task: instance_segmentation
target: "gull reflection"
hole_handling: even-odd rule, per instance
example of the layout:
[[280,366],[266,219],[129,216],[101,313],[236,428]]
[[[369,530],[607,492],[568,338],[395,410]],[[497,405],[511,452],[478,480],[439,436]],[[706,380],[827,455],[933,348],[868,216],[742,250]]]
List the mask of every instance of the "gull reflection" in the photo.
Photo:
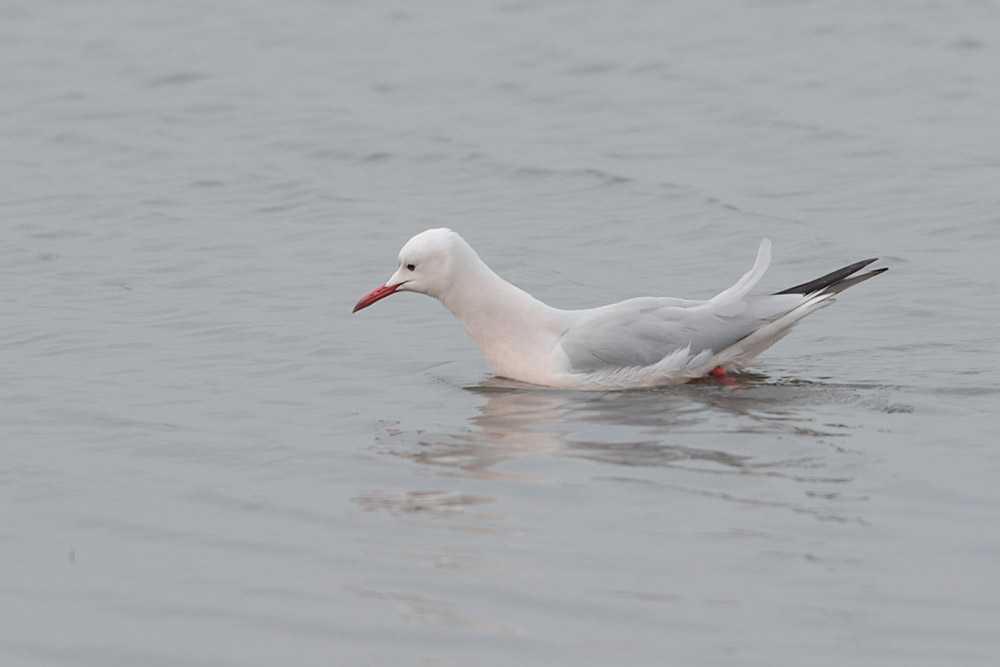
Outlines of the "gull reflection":
[[[867,453],[848,447],[855,425],[822,422],[824,414],[842,423],[846,415],[862,415],[880,387],[776,380],[742,373],[734,387],[711,382],[637,391],[589,392],[550,390],[493,378],[465,389],[479,400],[474,412],[449,432],[433,433],[386,425],[377,438],[385,454],[405,458],[437,472],[439,476],[527,484],[639,484],[756,508],[776,507],[827,521],[866,523],[860,511],[867,497],[849,492],[856,470]],[[369,494],[361,505],[397,514],[447,516],[452,527],[461,515],[460,528],[501,531],[503,510],[489,509],[498,498],[496,487],[475,485],[476,495],[463,490],[410,491],[396,495]],[[830,404],[853,406],[848,410],[828,408]]]
[[[769,381],[766,377],[743,374],[737,388],[708,384],[691,384],[657,390],[597,392],[557,391],[494,378],[465,389],[484,398],[474,414],[453,433],[408,434],[398,429],[385,429],[379,439],[392,453],[447,472],[484,478],[546,481],[538,477],[498,470],[503,464],[520,459],[543,456],[576,457],[618,466],[637,467],[676,467],[716,474],[767,474],[814,480],[840,481],[843,476],[822,477],[822,457],[832,446],[828,441],[849,435],[846,425],[814,424],[810,406],[829,402],[831,394],[844,390],[826,385],[791,384]],[[775,445],[776,440],[803,437],[822,445],[817,455],[782,456],[791,448]]]

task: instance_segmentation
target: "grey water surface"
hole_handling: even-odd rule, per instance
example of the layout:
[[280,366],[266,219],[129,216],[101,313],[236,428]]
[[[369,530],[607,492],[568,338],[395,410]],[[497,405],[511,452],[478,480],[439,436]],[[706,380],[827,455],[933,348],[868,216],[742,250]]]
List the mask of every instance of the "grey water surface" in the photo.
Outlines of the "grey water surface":
[[[0,7],[0,665],[995,665],[1000,659],[1000,363],[1000,9],[996,2],[442,2],[34,2]],[[584,307],[645,294],[707,298],[750,267],[760,237],[774,240],[774,262],[760,289],[778,291],[859,259],[878,256],[891,271],[845,293],[773,348],[733,387],[710,381],[649,391],[564,393],[498,381],[450,315],[430,298],[400,294],[352,316],[354,301],[392,274],[397,249],[413,234],[433,225],[457,229],[500,274],[556,307]]]

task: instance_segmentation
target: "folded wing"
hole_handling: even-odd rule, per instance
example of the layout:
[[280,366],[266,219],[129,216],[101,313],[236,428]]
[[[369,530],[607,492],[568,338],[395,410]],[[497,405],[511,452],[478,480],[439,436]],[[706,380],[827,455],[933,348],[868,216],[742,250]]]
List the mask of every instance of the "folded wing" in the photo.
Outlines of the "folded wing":
[[589,372],[654,364],[678,349],[689,348],[693,354],[706,350],[718,352],[750,334],[764,323],[802,304],[802,295],[771,296],[766,299],[746,299],[747,294],[759,281],[770,263],[770,242],[765,239],[760,246],[754,266],[732,286],[710,300],[702,301],[655,297],[642,297],[598,308],[578,312],[575,321],[562,335],[560,344],[574,372]]

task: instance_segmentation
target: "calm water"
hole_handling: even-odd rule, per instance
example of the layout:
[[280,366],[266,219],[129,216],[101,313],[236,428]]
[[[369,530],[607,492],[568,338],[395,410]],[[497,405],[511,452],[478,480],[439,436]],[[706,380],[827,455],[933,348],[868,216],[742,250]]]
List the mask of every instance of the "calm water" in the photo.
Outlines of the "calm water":
[[[1000,9],[991,2],[465,3],[142,3],[7,2],[0,11],[0,184],[0,430],[0,662],[13,665],[871,665],[994,665],[1000,651],[1000,448],[996,435],[1000,325]],[[351,317],[353,302],[391,274],[400,244],[430,225],[458,229],[499,273],[555,306],[583,307],[642,294],[710,297],[748,269],[761,236],[773,238],[775,259],[762,287],[776,291],[858,259],[879,255],[892,271],[848,292],[767,353],[736,390],[709,383],[642,392],[576,393],[514,387],[492,379],[478,352],[444,309],[430,299],[404,294]]]

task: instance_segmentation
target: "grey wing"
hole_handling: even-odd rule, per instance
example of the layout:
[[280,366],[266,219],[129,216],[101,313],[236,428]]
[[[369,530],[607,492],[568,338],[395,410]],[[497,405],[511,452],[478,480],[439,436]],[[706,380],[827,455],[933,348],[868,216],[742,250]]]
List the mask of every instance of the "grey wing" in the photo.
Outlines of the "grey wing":
[[731,302],[720,308],[709,301],[688,301],[650,297],[635,299],[582,312],[576,322],[563,333],[560,342],[574,372],[592,372],[597,370],[652,365],[678,349],[687,348],[694,354],[706,350],[721,351],[802,302],[801,296],[789,295],[781,298],[769,297]]
[[573,322],[563,333],[559,342],[575,372],[589,372],[601,369],[646,366],[657,362],[676,350],[688,347],[695,354],[705,350],[720,351],[747,336],[764,324],[800,305],[805,300],[801,294],[775,295],[746,299],[747,294],[765,273],[770,260],[770,242],[766,239],[761,241],[753,267],[733,285],[706,302],[671,298],[643,297],[589,310],[575,312]]

